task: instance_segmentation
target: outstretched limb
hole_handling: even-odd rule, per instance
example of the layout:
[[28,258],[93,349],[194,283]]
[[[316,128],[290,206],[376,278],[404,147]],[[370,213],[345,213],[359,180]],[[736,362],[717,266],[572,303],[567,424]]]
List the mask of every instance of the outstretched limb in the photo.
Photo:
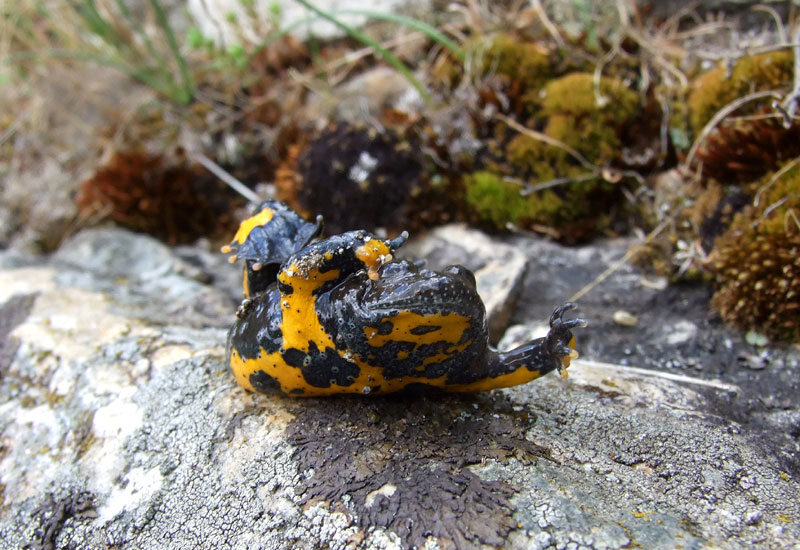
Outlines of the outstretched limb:
[[549,354],[554,359],[558,361],[556,367],[564,378],[566,378],[566,369],[569,365],[571,360],[578,357],[578,353],[574,348],[574,337],[572,333],[572,329],[581,327],[585,327],[588,323],[583,319],[579,318],[564,320],[563,316],[565,312],[577,308],[577,304],[571,302],[567,302],[555,308],[550,318],[550,330],[544,340],[545,353]]
[[550,330],[545,337],[536,339],[509,351],[497,354],[499,362],[499,373],[506,375],[515,372],[517,376],[513,379],[513,383],[523,383],[548,373],[557,369],[566,378],[566,369],[570,363],[571,359],[577,358],[578,354],[574,348],[575,343],[572,329],[586,326],[587,322],[580,318],[564,320],[563,316],[567,311],[577,308],[576,304],[568,302],[557,307],[553,312],[550,318]]

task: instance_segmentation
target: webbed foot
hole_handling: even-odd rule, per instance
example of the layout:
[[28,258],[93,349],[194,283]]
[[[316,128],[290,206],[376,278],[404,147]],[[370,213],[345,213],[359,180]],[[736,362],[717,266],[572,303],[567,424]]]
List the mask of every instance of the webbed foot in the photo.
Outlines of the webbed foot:
[[574,348],[574,337],[572,333],[572,329],[587,326],[587,321],[579,318],[564,320],[563,316],[565,312],[577,308],[577,304],[571,302],[567,302],[555,308],[550,318],[550,330],[544,340],[544,346],[547,352],[550,356],[558,361],[557,368],[563,377],[566,378],[566,369],[569,365],[571,360],[578,357],[578,353]]
[[564,313],[577,307],[576,304],[568,302],[556,308],[553,312],[550,319],[550,329],[545,337],[538,338],[511,350],[506,352],[499,352],[498,357],[502,374],[525,372],[525,376],[515,379],[514,384],[523,383],[558,369],[562,376],[566,378],[566,369],[569,365],[571,360],[579,356],[574,348],[574,340],[572,329],[588,325],[586,321],[580,318],[563,320]]

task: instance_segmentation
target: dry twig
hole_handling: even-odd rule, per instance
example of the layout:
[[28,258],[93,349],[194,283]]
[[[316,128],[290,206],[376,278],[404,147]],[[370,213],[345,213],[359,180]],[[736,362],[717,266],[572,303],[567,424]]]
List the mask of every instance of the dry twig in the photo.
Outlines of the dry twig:
[[541,23],[547,31],[561,48],[565,47],[565,43],[558,30],[549,18],[540,0],[533,0],[532,7],[537,14]]
[[781,43],[785,43],[788,41],[781,18],[777,11],[770,6],[762,4],[751,7],[752,11],[759,11],[764,12],[771,16],[775,23],[777,32]]
[[505,123],[513,129],[527,136],[550,145],[561,149],[565,151],[582,165],[588,169],[598,173],[600,169],[589,161],[579,152],[565,143],[559,140],[540,132],[527,128],[511,118],[500,113],[496,113],[492,117]]
[[630,247],[620,259],[613,263],[593,280],[570,297],[568,301],[577,301],[605,280],[612,274],[634,258],[638,254],[643,250],[643,246],[651,242],[656,237],[669,225],[674,221],[672,216],[664,220],[646,236],[643,242]]
[[788,129],[791,125],[798,108],[798,101],[800,101],[800,24],[798,24],[794,34],[792,47],[794,55],[794,81],[793,88],[789,94],[784,98],[780,105],[780,112],[785,115],[784,123],[784,127]]

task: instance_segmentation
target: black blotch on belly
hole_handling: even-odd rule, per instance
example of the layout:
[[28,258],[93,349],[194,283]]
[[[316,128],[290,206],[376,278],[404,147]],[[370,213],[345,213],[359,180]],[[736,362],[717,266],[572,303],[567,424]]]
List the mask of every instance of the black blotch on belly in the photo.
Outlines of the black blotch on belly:
[[438,325],[419,325],[410,330],[409,332],[414,335],[422,335],[440,330],[442,327]]
[[250,382],[256,391],[266,394],[273,394],[281,392],[281,387],[279,381],[262,370],[260,370],[251,374],[249,378]]
[[357,365],[341,357],[334,348],[327,347],[322,352],[314,342],[309,342],[309,348],[308,352],[293,348],[286,350],[283,354],[284,361],[290,366],[299,368],[306,382],[313,387],[327,388],[334,384],[345,386],[352,385],[360,370]]

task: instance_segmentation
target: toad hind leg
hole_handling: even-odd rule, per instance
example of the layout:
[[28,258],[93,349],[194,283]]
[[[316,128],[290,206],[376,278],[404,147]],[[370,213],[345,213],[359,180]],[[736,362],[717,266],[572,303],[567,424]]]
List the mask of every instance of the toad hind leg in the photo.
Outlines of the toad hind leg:
[[587,322],[579,318],[563,320],[564,313],[577,307],[576,303],[568,302],[557,307],[551,315],[549,323],[550,329],[546,336],[534,340],[507,352],[498,353],[500,362],[507,371],[515,371],[523,368],[536,374],[535,378],[555,370],[561,372],[562,376],[566,378],[566,369],[569,365],[571,360],[578,357],[578,353],[574,350],[575,340],[571,329],[587,326]]
[[473,392],[513,386],[526,383],[552,371],[558,370],[564,378],[571,359],[576,358],[578,354],[574,349],[574,340],[572,329],[586,326],[587,322],[581,318],[563,320],[564,313],[578,306],[569,302],[555,308],[550,319],[550,329],[547,336],[533,340],[507,352],[497,352],[490,349],[488,356],[486,375],[480,379],[468,383],[454,384],[446,386],[447,391],[466,392]]

